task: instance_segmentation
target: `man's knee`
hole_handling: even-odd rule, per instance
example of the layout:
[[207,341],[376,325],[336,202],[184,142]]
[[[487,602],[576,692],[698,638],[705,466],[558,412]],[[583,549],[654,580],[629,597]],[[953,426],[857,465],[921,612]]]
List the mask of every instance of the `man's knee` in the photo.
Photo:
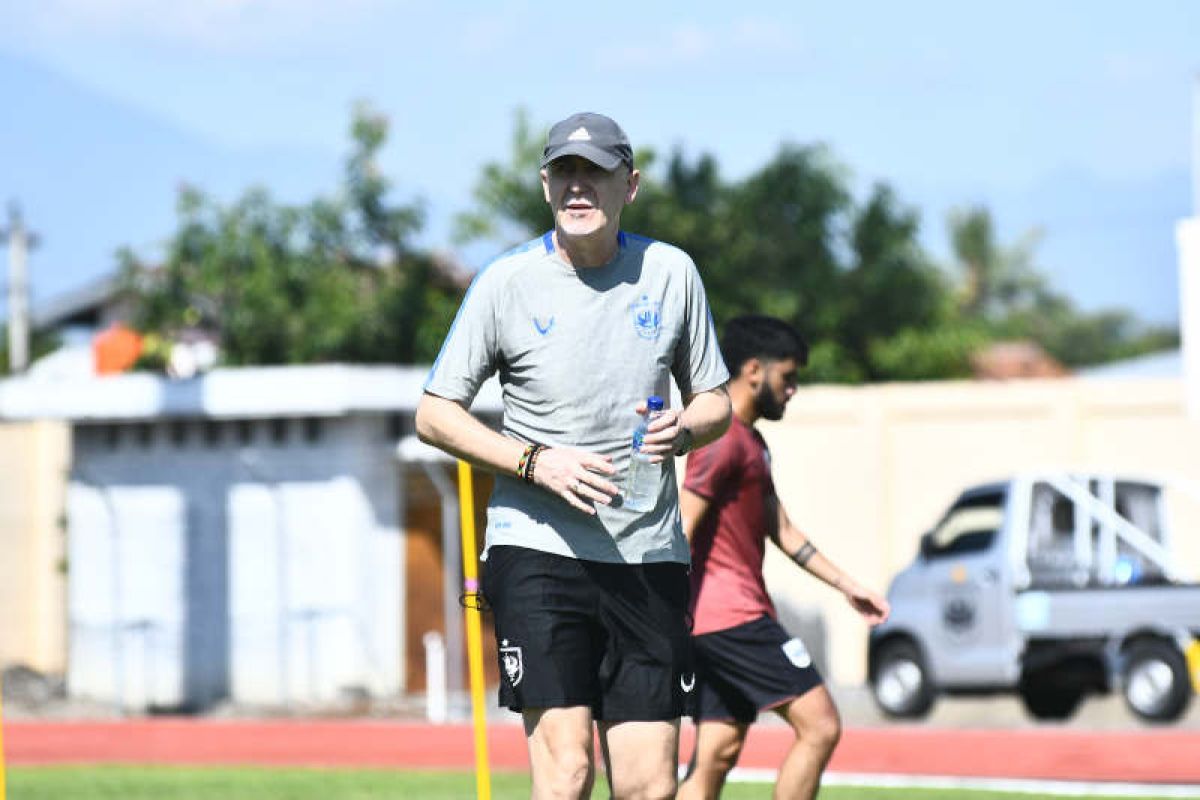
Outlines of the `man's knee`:
[[722,772],[727,773],[737,765],[744,742],[742,737],[728,737],[714,744],[711,753],[711,758],[714,766]]
[[622,780],[620,776],[614,775],[614,784],[611,788],[613,800],[669,800],[677,795],[678,783],[674,770],[664,770],[654,775],[643,775],[632,780]]
[[567,709],[527,710],[524,715],[529,747],[533,779],[538,796],[555,797],[578,797],[584,795],[591,785],[594,774],[590,710],[580,707]]
[[827,758],[833,751],[840,740],[842,730],[841,719],[836,707],[823,689],[818,689],[797,699],[783,709],[782,715],[788,720],[800,742],[819,751]]
[[809,739],[813,746],[828,754],[832,753],[840,740],[842,732],[842,726],[839,714],[832,709],[827,713],[820,714],[805,722],[802,736]]
[[593,764],[587,752],[572,749],[555,752],[546,762],[535,766],[533,779],[539,790],[539,796],[574,798],[583,796],[590,787],[593,777]]

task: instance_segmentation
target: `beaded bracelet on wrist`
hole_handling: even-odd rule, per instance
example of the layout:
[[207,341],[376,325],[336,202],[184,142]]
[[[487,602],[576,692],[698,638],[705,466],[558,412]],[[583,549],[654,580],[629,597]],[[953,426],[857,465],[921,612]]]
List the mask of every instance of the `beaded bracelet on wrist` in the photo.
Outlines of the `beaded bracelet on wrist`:
[[525,448],[519,460],[518,465],[515,471],[518,478],[524,479],[529,466],[530,459],[536,450],[537,445],[533,444],[528,444]]
[[526,482],[532,484],[534,481],[534,476],[538,459],[541,454],[547,447],[539,444],[535,446],[533,453],[531,454],[524,478]]

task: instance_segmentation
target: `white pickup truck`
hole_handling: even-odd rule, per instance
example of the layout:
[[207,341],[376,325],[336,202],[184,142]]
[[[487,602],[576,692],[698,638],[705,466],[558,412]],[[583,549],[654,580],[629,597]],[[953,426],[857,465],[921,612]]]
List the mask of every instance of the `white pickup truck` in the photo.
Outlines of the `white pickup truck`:
[[1121,691],[1129,708],[1144,721],[1165,722],[1180,718],[1200,684],[1200,585],[1182,583],[1172,556],[1162,485],[1153,481],[1080,474],[1048,473],[1029,475],[966,490],[922,540],[916,560],[894,578],[888,593],[892,617],[870,633],[868,672],[876,703],[889,717],[910,718],[925,716],[938,694],[1019,693],[1029,714],[1040,719],[1066,719],[1087,694]]

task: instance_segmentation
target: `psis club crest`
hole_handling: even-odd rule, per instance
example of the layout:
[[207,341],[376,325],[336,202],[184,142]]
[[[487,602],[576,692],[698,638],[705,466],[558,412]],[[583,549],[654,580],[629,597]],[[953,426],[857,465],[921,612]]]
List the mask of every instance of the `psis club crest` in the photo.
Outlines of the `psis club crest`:
[[523,662],[522,649],[518,646],[509,646],[508,639],[503,639],[499,649],[499,653],[502,666],[511,686],[515,687],[520,684],[523,677]]
[[637,302],[631,304],[630,308],[635,329],[639,337],[648,340],[656,340],[661,332],[661,302],[650,300],[647,295],[642,295]]

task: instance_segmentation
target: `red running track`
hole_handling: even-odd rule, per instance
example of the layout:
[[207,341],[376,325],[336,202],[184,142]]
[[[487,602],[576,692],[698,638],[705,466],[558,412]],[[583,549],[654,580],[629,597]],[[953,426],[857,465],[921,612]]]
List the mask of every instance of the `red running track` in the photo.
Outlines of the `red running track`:
[[[365,721],[243,721],[177,719],[102,722],[49,722],[11,721],[4,724],[3,740],[9,765],[85,763],[231,764],[471,769],[474,764],[472,729],[467,725],[432,726],[416,723]],[[1151,730],[1124,732],[1083,732],[1072,730],[960,730],[911,727],[848,729],[829,766],[836,772],[1130,782],[1200,783],[1200,731]],[[784,727],[758,726],[753,728],[738,766],[750,768],[776,768],[790,744],[790,731]],[[526,770],[527,760],[521,727],[501,724],[489,726],[489,755],[492,768]],[[685,726],[681,753],[691,752],[692,728]]]

